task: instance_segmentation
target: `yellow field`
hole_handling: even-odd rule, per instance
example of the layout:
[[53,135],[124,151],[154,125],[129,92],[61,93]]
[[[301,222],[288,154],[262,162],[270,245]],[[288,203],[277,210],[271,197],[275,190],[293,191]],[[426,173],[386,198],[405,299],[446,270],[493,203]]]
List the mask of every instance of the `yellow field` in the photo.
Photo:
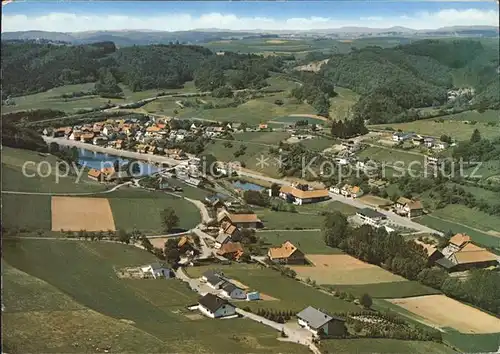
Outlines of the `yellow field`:
[[283,40],[267,40],[266,43],[275,44],[281,44],[286,43],[289,41]]
[[292,266],[291,268],[297,272],[298,277],[304,279],[309,278],[319,284],[327,284],[332,285],[339,284],[343,285],[358,284],[368,284],[401,281],[406,280],[399,276],[393,274],[377,266],[366,263],[348,255],[343,254],[333,255],[306,254],[307,259],[313,263],[313,266]]
[[428,295],[423,296],[399,299],[390,299],[389,301],[402,307],[426,320],[430,323],[442,327],[451,327],[463,333],[495,333],[500,332],[500,319],[494,317],[477,309],[459,302],[443,295]]
[[392,204],[392,201],[380,197],[368,195],[367,195],[359,198],[359,200],[363,202],[365,204],[372,206],[383,206],[387,205]]
[[52,221],[52,231],[58,231],[62,230],[75,231],[83,230],[90,231],[98,231],[115,230],[115,225],[110,205],[106,198],[91,198],[69,197],[52,197],[51,201]]

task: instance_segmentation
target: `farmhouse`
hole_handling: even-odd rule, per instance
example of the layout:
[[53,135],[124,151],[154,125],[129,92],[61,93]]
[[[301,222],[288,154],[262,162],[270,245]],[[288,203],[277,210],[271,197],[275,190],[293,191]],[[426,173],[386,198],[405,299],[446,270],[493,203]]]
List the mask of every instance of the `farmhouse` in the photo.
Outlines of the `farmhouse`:
[[284,264],[302,264],[306,263],[304,253],[301,251],[294,245],[290,241],[286,241],[279,247],[275,247],[269,248],[268,253],[268,257],[272,262]]
[[144,266],[140,267],[144,275],[151,276],[156,279],[162,277],[168,279],[173,277],[172,272],[169,268],[165,267],[166,266],[157,262]]
[[437,260],[443,258],[443,254],[434,246],[428,244],[418,240],[419,239],[415,239],[414,241],[423,247],[427,254],[427,263],[430,265],[434,264]]
[[410,218],[423,215],[423,207],[421,202],[402,197],[400,197],[396,202],[395,206],[397,214],[406,216]]
[[363,222],[363,223],[377,227],[380,227],[381,225],[387,218],[385,215],[378,212],[372,209],[368,208],[364,208],[359,210],[358,210],[356,214]]
[[223,244],[217,252],[216,251],[217,255],[224,257],[228,259],[237,260],[243,255],[243,248],[239,242],[228,242],[224,244]]
[[247,296],[243,289],[240,288],[230,282],[227,282],[223,284],[221,288],[222,290],[221,294],[229,298],[234,299],[246,299]]
[[237,227],[246,228],[257,228],[261,224],[261,220],[257,216],[256,214],[250,213],[240,214],[230,213],[224,210],[219,213],[217,217],[217,221],[222,224],[225,220],[226,221]]
[[219,297],[215,295],[209,293],[199,299],[198,303],[200,312],[207,316],[211,318],[220,318],[225,317],[232,316],[236,314],[236,308],[226,300]]
[[401,142],[410,139],[416,134],[412,133],[409,133],[397,132],[392,135],[393,142],[394,141]]
[[279,197],[283,199],[288,200],[292,202],[296,205],[301,205],[309,203],[314,203],[329,199],[329,194],[327,189],[315,190],[309,190],[309,186],[305,185],[296,184],[291,186],[281,186],[279,193]]
[[497,266],[499,262],[499,257],[485,249],[470,242],[470,236],[463,234],[457,234],[451,238],[449,244],[442,252],[444,257],[436,261],[436,264],[440,266],[449,272],[460,271],[476,268],[486,268],[492,266]]
[[346,184],[341,188],[340,193],[341,194],[346,197],[356,198],[362,196],[363,194],[363,190],[358,186],[354,186],[347,184]]
[[214,289],[219,289],[226,281],[222,275],[218,273],[211,270],[204,272],[201,278],[208,285]]
[[331,316],[320,311],[310,306],[309,306],[297,314],[298,324],[302,327],[308,330],[317,336],[340,337],[347,333],[345,323],[345,319],[335,316]]

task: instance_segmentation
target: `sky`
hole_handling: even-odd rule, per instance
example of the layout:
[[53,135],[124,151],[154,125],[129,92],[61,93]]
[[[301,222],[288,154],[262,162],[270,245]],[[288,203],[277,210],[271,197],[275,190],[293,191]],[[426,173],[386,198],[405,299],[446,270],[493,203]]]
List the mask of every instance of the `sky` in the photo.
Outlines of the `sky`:
[[176,31],[213,28],[235,30],[296,30],[329,29],[347,26],[382,28],[401,26],[416,29],[433,29],[450,26],[485,25],[498,26],[499,16],[498,3],[494,1],[385,1],[381,0],[361,1],[203,1],[124,1],[25,1],[16,0],[2,7],[2,32],[36,30],[67,32],[106,30],[145,30]]

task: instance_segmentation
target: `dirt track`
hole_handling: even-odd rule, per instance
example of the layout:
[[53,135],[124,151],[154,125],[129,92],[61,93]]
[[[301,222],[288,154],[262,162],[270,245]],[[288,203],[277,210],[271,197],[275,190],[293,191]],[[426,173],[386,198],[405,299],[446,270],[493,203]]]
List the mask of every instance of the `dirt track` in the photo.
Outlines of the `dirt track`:
[[88,231],[98,231],[115,230],[115,226],[111,208],[107,199],[103,198],[63,197],[52,197],[51,201],[52,219],[52,231],[68,230],[73,231],[85,230]]
[[442,295],[430,295],[400,299],[387,300],[398,305],[423,318],[432,324],[442,327],[451,327],[463,333],[495,333],[500,332],[500,320],[490,315],[479,310]]

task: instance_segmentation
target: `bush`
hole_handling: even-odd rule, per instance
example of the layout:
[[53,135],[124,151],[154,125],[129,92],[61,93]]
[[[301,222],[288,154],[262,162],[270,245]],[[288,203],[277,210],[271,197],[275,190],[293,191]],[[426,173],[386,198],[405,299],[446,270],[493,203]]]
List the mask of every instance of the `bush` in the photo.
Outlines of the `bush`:
[[361,305],[365,308],[367,309],[371,307],[373,303],[372,298],[366,293],[362,295],[359,300]]

